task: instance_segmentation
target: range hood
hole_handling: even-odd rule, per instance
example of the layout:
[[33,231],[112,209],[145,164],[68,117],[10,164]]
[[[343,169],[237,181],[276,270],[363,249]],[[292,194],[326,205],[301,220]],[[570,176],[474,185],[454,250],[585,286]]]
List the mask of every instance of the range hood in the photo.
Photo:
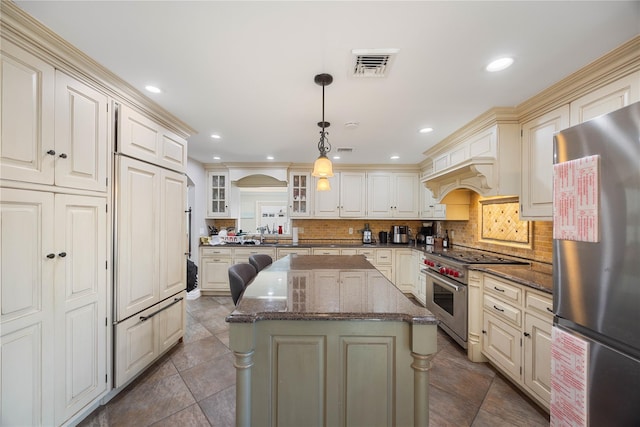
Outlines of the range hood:
[[433,196],[439,202],[450,192],[457,189],[467,189],[472,190],[484,196],[496,195],[496,171],[495,171],[497,160],[493,157],[475,157],[467,160],[424,177],[422,181],[427,188],[432,192]]
[[425,152],[427,171],[422,177],[421,181],[432,193],[436,201],[440,202],[451,192],[457,189],[467,189],[478,193],[482,196],[491,196],[516,195],[520,193],[521,155],[520,126],[513,108],[493,108],[469,124]]

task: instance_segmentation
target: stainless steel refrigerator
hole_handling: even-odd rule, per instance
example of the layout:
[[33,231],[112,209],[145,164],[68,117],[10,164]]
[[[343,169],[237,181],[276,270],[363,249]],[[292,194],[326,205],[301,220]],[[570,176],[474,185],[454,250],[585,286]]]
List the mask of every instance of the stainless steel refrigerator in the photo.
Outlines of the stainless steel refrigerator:
[[640,103],[636,103],[609,114],[559,132],[554,138],[554,226],[553,261],[554,285],[554,326],[552,342],[552,385],[551,424],[558,426],[640,426]]

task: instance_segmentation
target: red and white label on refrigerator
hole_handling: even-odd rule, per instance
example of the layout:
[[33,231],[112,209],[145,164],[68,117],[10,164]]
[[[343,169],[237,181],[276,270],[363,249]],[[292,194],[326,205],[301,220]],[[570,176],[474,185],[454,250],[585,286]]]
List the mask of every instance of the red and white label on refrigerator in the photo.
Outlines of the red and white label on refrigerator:
[[600,180],[599,171],[600,155],[595,155],[560,163],[554,165],[553,174],[553,239],[589,242],[599,242],[599,209],[600,197],[599,184]]
[[551,384],[550,423],[551,427],[584,427],[588,426],[587,411],[587,404],[588,353],[589,343],[577,336],[564,331],[554,326],[552,332],[551,361]]

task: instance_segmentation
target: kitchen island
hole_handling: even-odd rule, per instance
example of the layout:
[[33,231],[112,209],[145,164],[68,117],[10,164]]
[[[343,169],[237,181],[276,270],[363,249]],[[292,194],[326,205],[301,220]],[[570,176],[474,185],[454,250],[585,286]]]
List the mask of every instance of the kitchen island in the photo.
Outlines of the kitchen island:
[[429,311],[414,304],[362,256],[319,256],[289,255],[261,271],[248,287],[235,310],[227,317],[230,327],[230,346],[235,356],[236,378],[236,425],[314,426],[428,426],[428,390],[431,359],[435,353],[437,320]]

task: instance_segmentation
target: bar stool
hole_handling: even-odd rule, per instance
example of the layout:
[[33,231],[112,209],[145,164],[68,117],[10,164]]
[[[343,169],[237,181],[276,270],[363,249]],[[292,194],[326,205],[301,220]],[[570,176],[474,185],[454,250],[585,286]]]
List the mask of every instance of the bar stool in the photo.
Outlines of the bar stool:
[[230,291],[234,304],[236,305],[242,293],[247,286],[255,277],[257,273],[256,269],[251,264],[245,263],[232,265],[228,270]]
[[272,260],[271,256],[264,254],[255,254],[249,256],[249,263],[255,268],[257,272],[259,272],[266,267],[272,264],[273,260]]

